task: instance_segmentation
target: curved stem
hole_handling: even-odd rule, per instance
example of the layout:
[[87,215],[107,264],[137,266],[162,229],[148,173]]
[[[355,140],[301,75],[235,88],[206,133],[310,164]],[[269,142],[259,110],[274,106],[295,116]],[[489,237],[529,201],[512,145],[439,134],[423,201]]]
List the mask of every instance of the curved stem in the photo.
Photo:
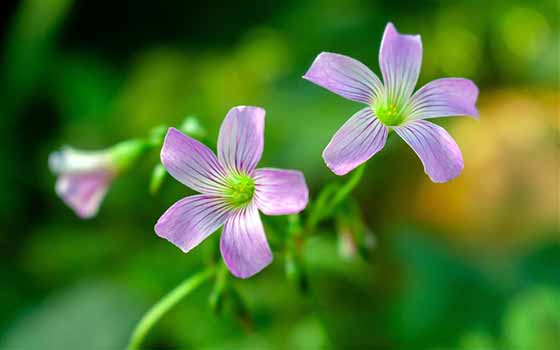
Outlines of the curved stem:
[[174,289],[161,299],[153,306],[148,311],[142,318],[135,328],[130,339],[128,347],[129,350],[138,350],[143,340],[147,334],[153,327],[170,309],[204,282],[213,276],[216,272],[216,268],[212,267],[207,270],[198,273],[186,279]]
[[[365,162],[354,171],[348,181],[341,186],[334,184],[330,184],[323,189],[316,200],[315,205],[312,209],[307,221],[306,228],[307,231],[314,231],[318,223],[324,219],[330,217],[337,206],[346,199],[359,183],[364,175]],[[330,195],[333,198],[329,201]]]

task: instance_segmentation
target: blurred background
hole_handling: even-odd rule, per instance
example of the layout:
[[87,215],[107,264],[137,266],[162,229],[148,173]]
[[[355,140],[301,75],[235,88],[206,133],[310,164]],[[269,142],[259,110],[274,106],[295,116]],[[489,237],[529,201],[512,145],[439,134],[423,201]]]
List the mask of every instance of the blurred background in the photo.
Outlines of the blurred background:
[[219,125],[229,108],[236,105],[259,105],[267,109],[265,153],[261,165],[304,170],[312,195],[336,178],[324,165],[320,154],[332,135],[360,107],[300,78],[318,53],[325,50],[349,55],[367,64],[378,74],[378,50],[385,24],[391,20],[402,33],[421,33],[425,50],[419,84],[445,76],[469,77],[480,86],[480,121],[467,118],[437,119],[456,139],[464,154],[465,168],[461,176],[445,185],[430,182],[416,156],[401,139],[391,137],[386,148],[370,161],[352,202],[376,245],[367,258],[355,253],[351,236],[358,230],[351,216],[324,223],[318,233],[305,242],[303,259],[310,286],[305,294],[285,278],[283,252],[275,252],[275,262],[252,280],[233,280],[250,313],[250,326],[232,312],[214,313],[206,303],[212,286],[204,286],[170,312],[145,340],[149,349],[453,349],[476,350],[509,349],[555,350],[560,338],[559,140],[559,9],[556,0],[384,1],[291,0],[239,1],[134,1],[10,0],[0,3],[1,64],[0,69],[0,129],[2,133],[0,184],[0,281],[0,349],[123,349],[135,323],[146,309],[187,276],[204,267],[205,252],[218,243],[212,238],[187,255],[154,234],[153,224],[172,203],[190,192],[170,178],[155,197],[147,192],[151,170],[158,160],[157,150],[114,184],[95,219],[82,221],[54,194],[54,178],[47,166],[48,153],[66,144],[85,149],[101,149],[127,138],[145,136],[156,124],[177,125],[189,114],[198,117],[215,141]]

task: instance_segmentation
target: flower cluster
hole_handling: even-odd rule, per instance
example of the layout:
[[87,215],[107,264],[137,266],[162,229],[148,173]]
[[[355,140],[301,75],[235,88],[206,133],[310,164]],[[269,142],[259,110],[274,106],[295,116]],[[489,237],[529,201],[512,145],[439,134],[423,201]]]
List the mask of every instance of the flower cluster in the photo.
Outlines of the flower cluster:
[[[161,151],[161,161],[167,172],[180,182],[199,193],[179,200],[162,215],[155,226],[155,232],[185,252],[192,250],[216,230],[223,227],[220,243],[220,250],[226,265],[235,276],[245,278],[254,275],[271,263],[272,255],[259,214],[274,215],[298,214],[308,205],[308,189],[303,175],[300,171],[266,168],[256,169],[263,151],[264,137],[265,111],[260,107],[239,106],[229,111],[220,129],[216,155],[204,144],[174,128],[168,128]],[[444,129],[426,120],[430,118],[460,115],[478,116],[476,105],[479,90],[471,80],[459,78],[446,78],[433,81],[414,91],[419,75],[422,57],[422,44],[419,35],[401,35],[390,22],[386,27],[379,54],[379,61],[383,82],[366,66],[352,58],[338,54],[323,52],[314,61],[304,78],[345,98],[364,104],[364,108],[355,113],[335,134],[323,152],[323,157],[328,167],[337,175],[345,175],[372,157],[384,147],[389,133],[393,131],[403,139],[419,157],[429,178],[435,182],[446,182],[459,175],[464,165],[459,147]],[[52,171],[59,175],[55,191],[81,217],[91,217],[95,215],[110,184],[118,174],[127,168],[146,148],[146,143],[132,140],[100,152],[83,152],[68,148],[51,155],[50,164]]]

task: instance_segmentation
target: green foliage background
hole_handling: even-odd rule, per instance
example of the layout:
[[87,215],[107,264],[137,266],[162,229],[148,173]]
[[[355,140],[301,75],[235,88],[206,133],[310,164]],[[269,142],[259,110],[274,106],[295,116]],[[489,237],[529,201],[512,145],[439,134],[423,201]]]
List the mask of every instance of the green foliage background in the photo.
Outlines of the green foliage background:
[[[84,149],[104,148],[123,139],[142,136],[157,124],[177,125],[188,115],[194,115],[206,126],[213,141],[226,111],[234,105],[259,105],[267,110],[265,153],[261,165],[303,170],[313,195],[329,182],[337,180],[324,165],[320,154],[334,132],[359,107],[300,78],[320,51],[339,52],[359,59],[377,72],[377,54],[384,27],[391,20],[402,33],[420,33],[425,47],[420,84],[441,76],[464,76],[472,79],[480,86],[480,122],[455,118],[437,121],[448,128],[463,150],[466,168],[461,177],[445,185],[432,184],[423,173],[420,162],[404,143],[392,137],[386,149],[368,163],[366,174],[352,201],[377,241],[368,258],[340,252],[346,233],[358,230],[346,214],[334,225],[326,225],[304,245],[304,263],[310,280],[307,294],[285,279],[283,252],[275,252],[275,263],[253,279],[232,281],[250,310],[250,325],[240,319],[233,308],[216,315],[207,304],[211,286],[204,286],[164,318],[147,340],[147,348],[258,349],[493,349],[552,350],[560,338],[560,238],[558,220],[559,9],[556,0],[516,1],[347,1],[325,0],[237,2],[24,0],[4,2],[0,17],[2,44],[0,75],[0,224],[0,281],[0,349],[123,349],[133,326],[143,311],[184,278],[201,268],[218,235],[187,255],[154,234],[152,226],[168,206],[190,192],[181,185],[167,178],[161,193],[152,197],[147,190],[151,169],[158,160],[157,151],[114,184],[96,219],[81,222],[54,194],[54,176],[47,170],[48,153],[66,143]],[[285,223],[268,218],[270,240],[283,238],[272,229]]]

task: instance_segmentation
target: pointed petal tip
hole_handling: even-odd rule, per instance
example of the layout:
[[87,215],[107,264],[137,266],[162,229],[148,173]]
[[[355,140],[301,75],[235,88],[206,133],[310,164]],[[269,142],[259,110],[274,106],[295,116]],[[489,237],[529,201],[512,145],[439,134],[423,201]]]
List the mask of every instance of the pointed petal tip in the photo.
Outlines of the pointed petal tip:
[[263,264],[261,268],[257,270],[248,272],[249,271],[247,271],[232,269],[232,267],[228,266],[228,269],[231,273],[234,276],[241,279],[246,279],[250,278],[254,276],[262,271],[271,264],[273,260],[273,256],[271,255],[270,255],[267,260],[263,261]]
[[385,28],[385,32],[389,30],[391,30],[395,32],[398,32],[394,24],[392,24],[394,23],[390,21],[386,24]]
[[433,183],[443,184],[451,181],[458,177],[462,172],[464,168],[464,164],[460,164],[462,165],[456,170],[456,173],[450,174],[446,177],[436,178],[431,175],[425,170],[425,172]]
[[166,133],[166,138],[170,135],[176,135],[178,134],[186,136],[185,134],[178,129],[174,127],[169,127]]
[[326,155],[327,150],[329,146],[327,145],[322,154],[322,157],[325,164],[335,175],[339,176],[343,176],[347,174],[353,169],[356,167],[346,166],[341,166],[338,164],[334,164],[330,161],[327,159],[329,155]]
[[353,168],[347,167],[339,167],[335,165],[329,163],[323,156],[324,161],[326,165],[335,175],[339,176],[343,176],[349,173],[352,169]]

